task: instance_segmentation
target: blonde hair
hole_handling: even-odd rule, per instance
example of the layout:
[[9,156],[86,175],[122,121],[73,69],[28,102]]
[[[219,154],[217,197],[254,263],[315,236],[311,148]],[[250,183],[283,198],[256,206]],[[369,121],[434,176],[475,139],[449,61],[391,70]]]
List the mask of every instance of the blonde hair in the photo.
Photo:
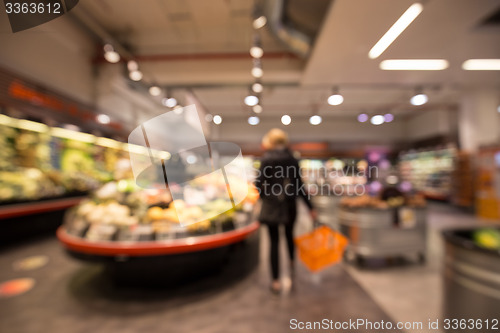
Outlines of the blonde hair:
[[283,130],[277,128],[273,128],[275,129],[271,129],[263,138],[262,141],[262,145],[263,145],[265,149],[271,149],[275,148],[279,146],[284,146],[288,145],[289,141],[288,136]]

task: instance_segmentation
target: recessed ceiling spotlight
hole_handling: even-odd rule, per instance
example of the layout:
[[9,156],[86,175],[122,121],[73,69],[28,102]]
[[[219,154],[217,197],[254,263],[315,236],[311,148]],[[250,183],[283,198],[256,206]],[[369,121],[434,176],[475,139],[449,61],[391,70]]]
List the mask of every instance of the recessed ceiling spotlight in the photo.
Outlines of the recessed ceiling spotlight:
[[248,119],[248,123],[253,126],[258,125],[260,121],[259,117],[257,116],[250,116]]
[[286,126],[290,124],[291,122],[291,117],[288,115],[283,115],[281,118],[281,120],[282,124]]
[[253,107],[252,109],[254,113],[260,114],[263,110],[262,106],[258,104],[254,106]]
[[257,78],[261,78],[263,76],[263,72],[262,68],[254,67],[253,69],[252,67],[251,73],[253,77]]
[[344,97],[340,94],[337,91],[330,96],[328,98],[328,104],[331,105],[339,105],[343,103],[344,99]]
[[253,28],[255,29],[259,29],[265,26],[267,22],[267,18],[265,16],[261,15],[253,20]]
[[385,120],[384,117],[385,116],[380,115],[376,115],[372,117],[370,121],[373,125],[379,125],[383,124]]
[[246,105],[250,106],[254,106],[258,104],[259,102],[259,98],[256,96],[253,95],[249,95],[245,97],[244,102]]
[[252,91],[256,93],[261,93],[263,90],[263,85],[261,83],[257,82],[252,85]]
[[314,115],[310,117],[309,121],[311,125],[317,125],[321,124],[322,120],[321,116],[317,115]]
[[222,122],[222,117],[219,115],[215,115],[213,118],[213,122],[217,125],[221,124]]
[[384,122],[388,123],[393,121],[394,119],[394,115],[390,113],[388,113],[384,115]]
[[206,114],[205,116],[205,120],[208,122],[212,122],[214,117],[210,114]]
[[428,97],[426,94],[422,93],[417,93],[417,94],[412,97],[411,96],[410,102],[412,105],[419,106],[427,103],[428,101]]
[[116,52],[111,44],[105,44],[104,47],[104,57],[108,62],[112,63],[116,63],[120,61],[120,55]]
[[164,106],[172,108],[177,106],[177,100],[175,98],[171,97],[170,98],[166,97],[162,99],[162,103]]
[[156,86],[151,86],[149,89],[149,91],[150,95],[154,96],[158,96],[160,95],[162,91],[160,87]]
[[253,58],[260,58],[262,57],[264,52],[262,48],[263,47],[257,46],[252,46],[250,49],[250,53]]
[[127,63],[127,69],[130,71],[134,71],[138,70],[138,64],[137,62],[133,60],[129,60]]
[[374,59],[380,56],[391,44],[395,40],[413,21],[418,15],[422,12],[423,8],[422,4],[418,3],[413,3],[391,27],[380,39],[371,49],[368,54],[369,58]]
[[368,114],[364,113],[360,113],[362,114],[359,114],[357,118],[358,122],[364,123],[364,122],[368,121],[369,117]]
[[109,124],[111,120],[109,116],[105,114],[99,114],[96,118],[97,121],[102,124]]
[[134,81],[140,81],[143,77],[143,76],[142,72],[138,70],[134,70],[129,73],[129,78]]
[[251,71],[252,76],[253,76],[256,78],[260,78],[264,75],[263,74],[262,64],[259,58],[254,58],[253,61],[253,67]]

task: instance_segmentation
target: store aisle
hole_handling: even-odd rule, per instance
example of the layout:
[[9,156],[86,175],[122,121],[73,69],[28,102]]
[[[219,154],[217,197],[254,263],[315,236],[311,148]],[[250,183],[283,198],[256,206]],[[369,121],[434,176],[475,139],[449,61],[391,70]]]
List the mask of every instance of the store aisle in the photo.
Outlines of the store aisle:
[[[33,278],[36,282],[33,289],[19,296],[0,299],[0,331],[8,333],[57,332],[174,332],[178,333],[187,332],[290,332],[290,320],[295,318],[299,321],[319,321],[325,318],[337,321],[345,321],[358,318],[361,313],[368,320],[377,321],[390,319],[362,288],[348,275],[341,265],[329,268],[315,276],[299,265],[295,290],[286,295],[274,296],[269,291],[268,265],[266,252],[261,252],[261,263],[257,270],[245,278],[238,281],[228,281],[223,274],[192,284],[178,287],[168,286],[161,290],[155,289],[133,290],[114,287],[99,266],[84,264],[68,257],[53,237],[5,251],[0,254],[0,281],[23,277]],[[25,257],[40,254],[46,255],[50,258],[47,265],[36,270],[21,272],[12,270],[12,262]],[[265,230],[261,228],[263,248],[267,246]],[[309,222],[304,220],[301,225],[306,231]]]
[[[487,225],[488,221],[480,220],[475,217],[449,205],[437,203],[430,203],[428,209],[428,245],[427,261],[425,265],[411,264],[403,264],[392,267],[377,266],[374,262],[372,268],[360,269],[349,265],[345,266],[347,271],[367,292],[394,320],[406,322],[411,321],[419,321],[426,322],[430,319],[434,320],[441,318],[443,297],[442,275],[444,251],[444,244],[440,232],[445,229],[483,225]],[[437,332],[435,331],[409,330],[407,332]]]

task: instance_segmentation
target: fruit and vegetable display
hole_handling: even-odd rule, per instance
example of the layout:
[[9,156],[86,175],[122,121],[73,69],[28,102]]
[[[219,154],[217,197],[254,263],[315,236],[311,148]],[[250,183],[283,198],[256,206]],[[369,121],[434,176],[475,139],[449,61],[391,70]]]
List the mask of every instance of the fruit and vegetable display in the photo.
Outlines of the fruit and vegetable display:
[[11,168],[11,170],[0,171],[0,203],[6,203],[24,201],[32,201],[47,198],[59,197],[71,193],[83,193],[98,188],[102,183],[86,174],[76,172],[64,174],[56,170],[44,171],[34,168]]
[[382,198],[368,195],[355,196],[349,197],[343,197],[341,200],[340,205],[347,208],[365,208],[386,209],[396,207],[406,206],[413,207],[424,207],[426,204],[425,198],[421,194],[417,194],[410,196],[407,195],[403,196],[394,196],[390,197],[383,201]]
[[[249,183],[242,181],[237,186],[247,186],[249,194],[242,203],[234,207],[223,198],[213,198],[213,192],[208,193],[211,199],[200,205],[190,204],[187,200],[179,199],[173,200],[169,190],[156,188],[148,189],[139,188],[133,180],[122,180],[115,182],[109,182],[93,193],[90,198],[76,207],[67,215],[65,226],[68,233],[92,241],[143,241],[176,239],[193,236],[213,234],[236,229],[250,222],[250,215],[253,209],[253,205],[258,197],[257,190]],[[210,220],[204,216],[213,216]],[[205,194],[199,193],[200,197]]]
[[473,234],[473,240],[476,245],[483,248],[493,250],[500,250],[500,230],[493,228],[482,228],[477,230]]
[[[59,128],[52,128],[42,123],[0,115],[0,204],[6,204],[47,199],[88,192],[96,189],[104,183],[113,179],[116,164],[118,157],[126,153],[123,149],[116,149],[122,147],[120,143],[110,139],[98,138],[91,135]],[[91,137],[98,145],[100,141],[113,147],[99,146],[91,142]],[[78,135],[85,135],[85,140],[80,140]]]
[[62,195],[65,191],[64,187],[47,174],[35,168],[19,168],[12,171],[0,171],[0,201],[3,202],[26,200],[35,200],[46,197],[52,197]]

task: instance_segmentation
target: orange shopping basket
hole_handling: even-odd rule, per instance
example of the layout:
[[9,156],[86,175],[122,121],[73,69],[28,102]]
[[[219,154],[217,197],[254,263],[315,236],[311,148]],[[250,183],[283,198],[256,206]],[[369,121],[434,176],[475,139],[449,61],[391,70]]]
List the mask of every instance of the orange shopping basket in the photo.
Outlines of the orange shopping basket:
[[340,233],[333,230],[326,226],[320,226],[311,232],[296,238],[294,243],[297,245],[299,258],[312,272],[318,271],[341,260],[343,256],[344,250],[348,243],[348,239]]

